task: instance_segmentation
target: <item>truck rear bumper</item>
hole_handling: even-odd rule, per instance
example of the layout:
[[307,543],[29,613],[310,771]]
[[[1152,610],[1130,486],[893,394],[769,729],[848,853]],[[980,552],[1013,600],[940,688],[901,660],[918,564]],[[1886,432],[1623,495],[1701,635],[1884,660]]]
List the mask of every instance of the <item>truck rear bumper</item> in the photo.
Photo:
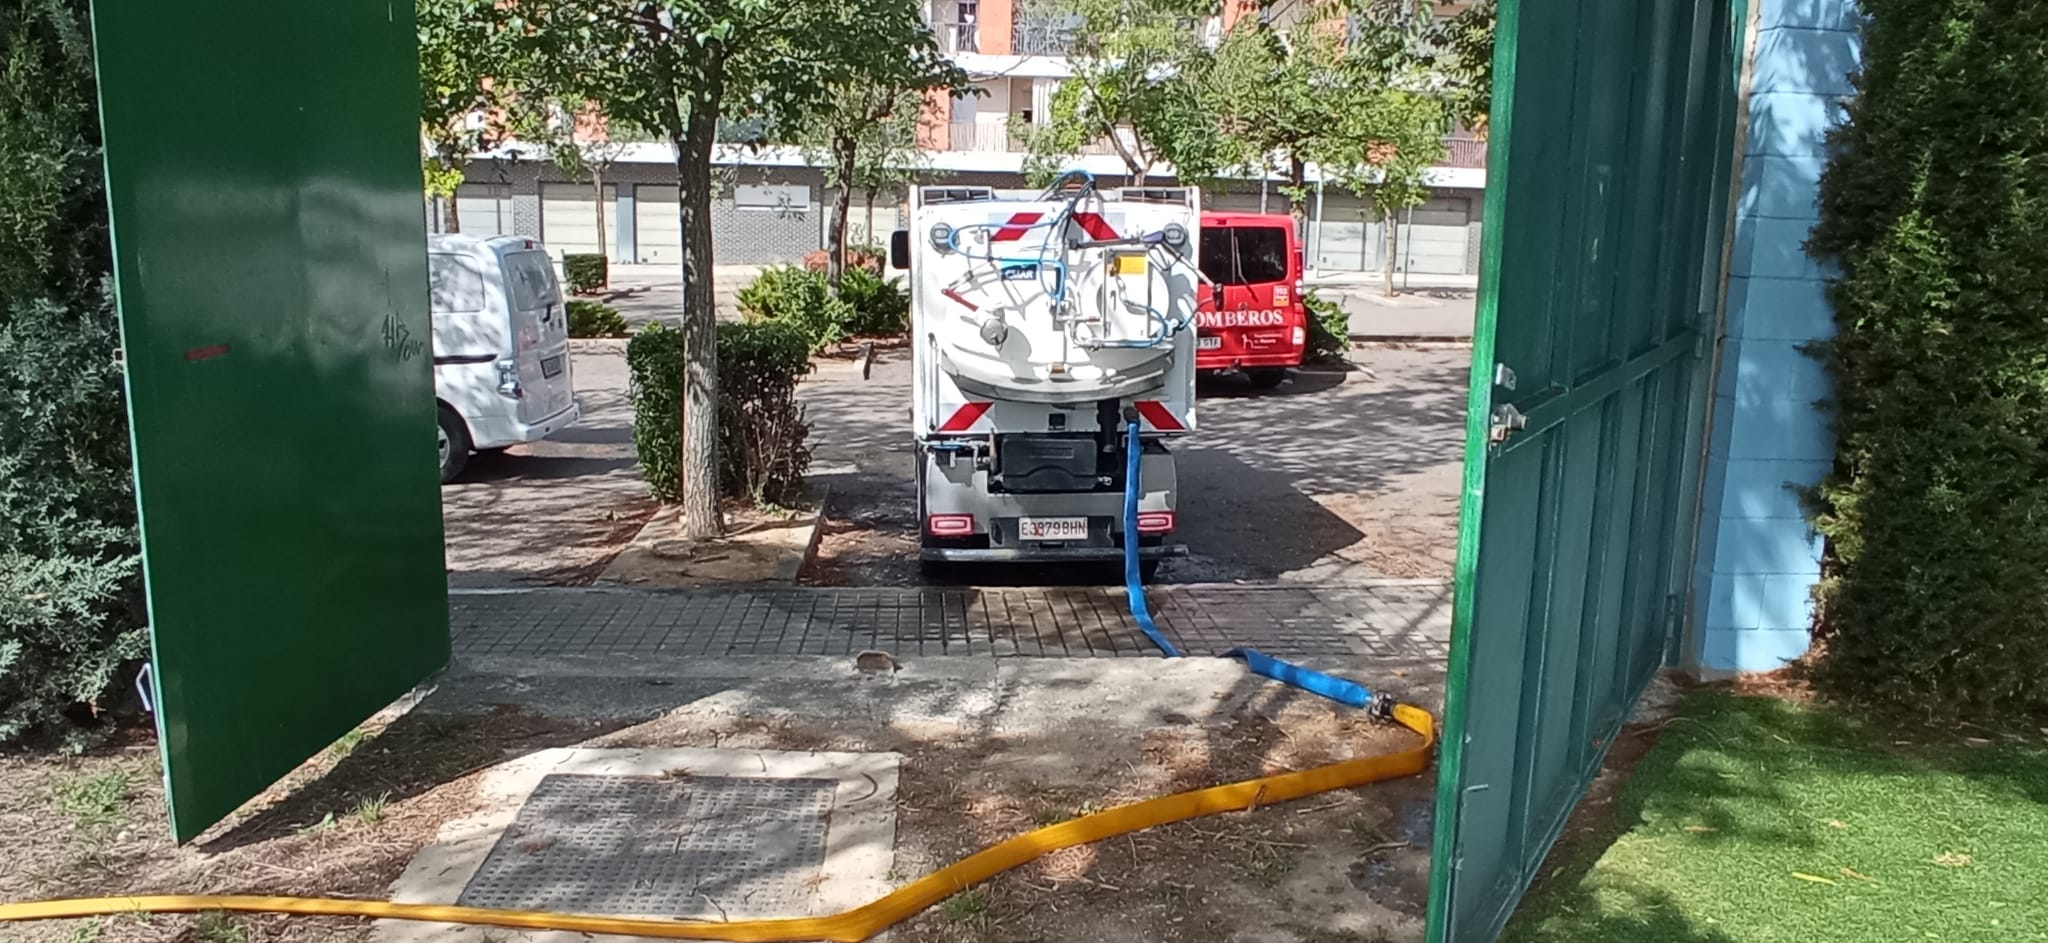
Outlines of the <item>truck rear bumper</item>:
[[[1025,546],[977,548],[924,547],[919,556],[922,560],[953,562],[1116,562],[1123,558],[1123,549],[1115,547],[1036,547]],[[1155,546],[1140,546],[1138,552],[1140,559],[1149,560],[1186,557],[1189,549],[1181,543]]]

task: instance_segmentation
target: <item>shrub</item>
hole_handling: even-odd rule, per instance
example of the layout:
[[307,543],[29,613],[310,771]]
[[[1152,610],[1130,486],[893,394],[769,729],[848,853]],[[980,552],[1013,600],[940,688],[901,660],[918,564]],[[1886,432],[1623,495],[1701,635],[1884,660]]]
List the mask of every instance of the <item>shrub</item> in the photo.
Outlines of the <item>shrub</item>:
[[2048,323],[2040,309],[2048,293],[2048,161],[2048,60],[2037,48],[2048,27],[2048,6],[2018,1],[1864,0],[1863,61],[1844,125],[1833,134],[1810,251],[1839,263],[1841,276],[1829,289],[1839,335],[1823,351],[1835,381],[1836,464],[1814,495],[1817,528],[1827,539],[1815,677],[1838,693],[1905,703],[1923,711],[2013,715],[2048,707],[2048,465]]
[[628,336],[628,324],[617,310],[600,302],[578,299],[566,303],[569,336],[573,338],[616,338]]
[[[792,325],[774,321],[719,324],[718,353],[720,380],[720,482],[723,493],[782,503],[798,496],[809,462],[808,427],[795,388],[810,368],[808,338]],[[655,323],[636,334],[628,345],[635,441],[645,478],[657,499],[670,503],[680,498],[679,439],[683,370],[682,333]]]
[[[881,273],[884,254],[880,248],[868,246],[849,246],[847,252],[847,271],[858,269],[877,274]],[[829,250],[821,249],[806,253],[802,263],[804,270],[822,273],[829,271]]]
[[824,275],[796,267],[780,266],[766,269],[752,282],[739,291],[736,299],[742,312],[755,319],[784,322],[798,329],[807,340],[810,351],[819,351],[848,337],[848,329],[855,320],[855,310],[842,299],[833,297]]
[[910,301],[898,278],[886,278],[865,269],[849,269],[843,274],[840,298],[853,308],[853,318],[845,333],[855,336],[896,336],[908,331]]
[[593,294],[606,288],[608,284],[608,260],[603,254],[565,254],[563,258],[564,279],[569,291],[574,294]]
[[1325,299],[1311,291],[1304,291],[1301,297],[1308,315],[1308,341],[1305,361],[1313,363],[1344,363],[1350,347],[1348,316],[1336,302]]
[[104,281],[110,265],[87,9],[85,0],[59,0],[1,7],[0,134],[0,224],[0,743],[56,725],[67,710],[125,690],[124,665],[146,654],[135,515],[116,317]]

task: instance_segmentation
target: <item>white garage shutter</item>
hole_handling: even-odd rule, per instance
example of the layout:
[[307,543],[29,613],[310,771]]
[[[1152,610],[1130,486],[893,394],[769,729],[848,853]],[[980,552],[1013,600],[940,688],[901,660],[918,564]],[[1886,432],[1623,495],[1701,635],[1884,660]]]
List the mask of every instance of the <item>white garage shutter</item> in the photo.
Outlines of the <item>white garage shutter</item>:
[[891,232],[900,227],[897,203],[889,197],[878,194],[873,214],[873,230],[869,231],[867,210],[860,196],[858,193],[849,215],[849,244],[873,246],[887,248]]
[[[592,187],[586,183],[543,183],[542,188],[542,241],[557,258],[565,254],[586,254],[599,252],[598,215]],[[605,185],[604,226],[613,227],[617,218],[615,186]],[[607,238],[602,241],[607,252],[616,252],[616,239]]]
[[459,187],[455,198],[459,225],[464,234],[486,236],[512,233],[512,214],[509,186],[494,184],[464,184]]
[[1465,274],[1467,256],[1469,199],[1461,197],[1433,199],[1413,210],[1412,217],[1405,213],[1402,218],[1400,255],[1402,270],[1419,274]]
[[681,264],[681,222],[677,187],[670,185],[640,185],[635,188],[635,205],[636,247],[639,261],[645,263]]

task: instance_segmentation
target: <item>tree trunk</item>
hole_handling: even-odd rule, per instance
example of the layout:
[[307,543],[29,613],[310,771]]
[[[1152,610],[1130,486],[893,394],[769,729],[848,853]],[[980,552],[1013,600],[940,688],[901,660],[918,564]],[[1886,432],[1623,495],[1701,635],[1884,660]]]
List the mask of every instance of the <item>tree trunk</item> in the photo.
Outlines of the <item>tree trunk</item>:
[[442,201],[444,232],[452,234],[461,233],[457,194],[452,193]]
[[[596,218],[597,254],[608,259],[606,232],[606,222],[603,175],[602,171],[593,169],[592,177],[596,201]],[[609,269],[608,264],[606,268],[607,274]]]
[[681,516],[685,538],[712,539],[724,533],[720,504],[717,334],[711,216],[713,186],[712,159],[721,94],[720,69],[713,67],[711,85],[694,96],[687,119],[686,134],[673,142],[677,156],[677,181],[683,233],[683,314],[684,386],[680,465],[683,480]]
[[1384,279],[1383,296],[1391,298],[1397,295],[1394,279],[1399,247],[1398,218],[1395,210],[1388,208],[1384,213],[1387,237],[1386,239],[1387,251],[1383,274]]
[[866,228],[868,239],[874,244],[881,245],[886,248],[887,241],[876,240],[874,222],[874,212],[876,193],[873,187],[864,189]]
[[[1306,197],[1306,172],[1304,160],[1297,155],[1290,153],[1288,170],[1290,214],[1293,218],[1297,242],[1306,246],[1308,237],[1307,222],[1308,207]],[[1303,198],[1297,199],[1294,194],[1304,194]]]
[[850,219],[851,197],[850,182],[853,176],[856,157],[854,142],[843,140],[835,144],[834,155],[838,185],[836,189],[828,243],[828,278],[831,290],[835,296],[841,291],[847,255],[848,225]]

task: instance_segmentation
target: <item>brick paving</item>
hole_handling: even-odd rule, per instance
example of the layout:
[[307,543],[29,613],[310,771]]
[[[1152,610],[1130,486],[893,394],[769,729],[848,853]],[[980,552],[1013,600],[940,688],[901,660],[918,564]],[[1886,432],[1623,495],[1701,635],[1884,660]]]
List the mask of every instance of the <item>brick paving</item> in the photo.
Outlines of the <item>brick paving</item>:
[[[1147,657],[1157,653],[1129,616],[1120,588],[782,588],[740,591],[659,592],[600,589],[541,589],[454,595],[450,607],[456,656],[646,655],[744,656],[757,655],[846,655],[874,649],[907,656]],[[1346,586],[1204,585],[1154,587],[1149,596],[1157,625],[1190,655],[1217,655],[1242,645],[1280,656],[1355,655],[1402,659],[1442,659],[1447,656],[1452,590],[1442,583],[1389,582]]]

